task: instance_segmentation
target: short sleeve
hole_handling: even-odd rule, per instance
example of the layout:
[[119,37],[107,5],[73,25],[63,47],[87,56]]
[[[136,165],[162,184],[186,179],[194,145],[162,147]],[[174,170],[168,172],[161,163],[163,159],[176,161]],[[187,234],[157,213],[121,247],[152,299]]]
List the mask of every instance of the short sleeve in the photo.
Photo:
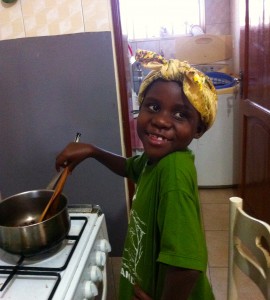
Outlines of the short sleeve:
[[157,217],[160,245],[158,261],[175,266],[200,270],[205,270],[207,263],[207,253],[204,232],[202,226],[197,185],[197,177],[191,152],[184,152],[169,157],[160,168],[159,184],[160,182],[159,200]]
[[142,155],[138,155],[128,158],[126,162],[126,171],[127,177],[137,183],[141,173],[147,161],[147,159],[144,153]]
[[171,265],[185,268],[196,269],[204,271],[206,267],[207,260],[205,243],[203,230],[202,230],[200,213],[195,198],[180,190],[178,191],[169,191],[161,200],[158,215],[158,223],[160,235],[160,251],[158,261]]

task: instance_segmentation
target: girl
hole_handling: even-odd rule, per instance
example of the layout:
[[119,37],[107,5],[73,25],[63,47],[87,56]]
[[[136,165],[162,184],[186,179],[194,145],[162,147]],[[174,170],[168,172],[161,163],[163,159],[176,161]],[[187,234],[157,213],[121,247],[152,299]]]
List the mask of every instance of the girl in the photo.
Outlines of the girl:
[[140,106],[137,122],[137,133],[143,144],[144,150],[142,155],[127,158],[111,153],[91,144],[71,143],[59,154],[56,160],[56,170],[68,165],[71,170],[85,159],[91,157],[97,160],[117,174],[132,179],[136,184],[136,189],[130,214],[130,221],[123,254],[119,293],[119,300],[137,299],[144,300],[158,299],[168,300],[181,299],[210,300],[214,297],[206,275],[207,261],[207,252],[205,239],[201,221],[197,182],[197,176],[194,164],[194,157],[188,146],[192,140],[201,137],[212,125],[216,116],[217,97],[215,89],[209,78],[185,62],[174,60],[167,61],[162,57],[152,52],[139,50],[136,54],[136,59],[146,67],[153,69],[145,78],[139,90],[138,99]]

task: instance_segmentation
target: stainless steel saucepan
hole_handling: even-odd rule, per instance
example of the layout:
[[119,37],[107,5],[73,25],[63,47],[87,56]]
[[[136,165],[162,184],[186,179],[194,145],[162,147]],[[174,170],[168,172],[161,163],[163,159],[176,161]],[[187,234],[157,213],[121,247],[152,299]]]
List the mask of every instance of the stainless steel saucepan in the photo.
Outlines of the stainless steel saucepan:
[[[8,252],[25,256],[31,256],[44,253],[59,245],[68,234],[70,227],[70,220],[67,205],[68,202],[66,197],[62,194],[60,195],[59,200],[48,212],[44,221],[40,222],[38,221],[40,216],[48,203],[54,192],[54,188],[60,178],[61,173],[52,179],[47,188],[42,190],[34,190],[21,193],[8,197],[0,202],[0,248],[1,248]],[[81,134],[77,133],[75,140],[75,142],[78,142]]]
[[0,247],[6,251],[14,254],[18,254],[26,256],[30,256],[46,252],[57,246],[61,243],[68,233],[70,228],[70,220],[67,207],[67,198],[62,194],[59,199],[55,213],[42,222],[36,223],[47,204],[54,191],[52,190],[33,190],[14,195],[0,202]]

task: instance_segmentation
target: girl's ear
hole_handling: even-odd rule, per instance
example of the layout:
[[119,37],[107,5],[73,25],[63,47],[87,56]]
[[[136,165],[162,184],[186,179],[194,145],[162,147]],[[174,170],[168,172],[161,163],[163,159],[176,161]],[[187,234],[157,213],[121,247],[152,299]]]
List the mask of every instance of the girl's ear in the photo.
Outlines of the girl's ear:
[[195,139],[197,139],[201,137],[206,131],[206,127],[204,123],[202,122],[201,121],[198,125],[197,130],[194,136]]

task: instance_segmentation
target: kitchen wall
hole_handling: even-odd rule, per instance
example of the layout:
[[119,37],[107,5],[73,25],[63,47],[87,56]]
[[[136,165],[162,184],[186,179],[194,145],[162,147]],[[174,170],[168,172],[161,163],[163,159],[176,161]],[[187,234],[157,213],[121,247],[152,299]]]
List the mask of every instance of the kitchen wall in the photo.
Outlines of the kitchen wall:
[[233,0],[205,0],[205,26],[206,32],[207,34],[222,35],[228,35],[232,34],[231,27],[231,1]]
[[244,21],[242,25],[241,22],[241,18],[243,21],[245,14],[245,8],[241,7],[241,1],[245,6],[244,1],[238,0],[231,0],[231,18],[232,24],[231,28],[232,32],[232,47],[233,59],[234,73],[239,75],[240,69],[240,59],[239,55],[240,51],[240,27],[244,25]]
[[[35,0],[34,2],[30,0],[18,0],[13,4],[0,3],[0,40],[38,36],[45,36],[86,32],[112,31],[112,27],[110,15],[110,4],[109,0],[43,0]],[[232,35],[233,61],[232,70],[235,74],[239,72],[238,43],[239,38],[238,33],[239,20],[238,19],[238,4],[239,0],[205,0],[205,31],[207,34],[220,35]],[[141,41],[131,43],[133,50],[140,48],[145,48],[160,52],[161,50],[169,57],[174,57],[175,39],[166,38],[166,39],[145,42]]]
[[10,4],[0,3],[0,40],[19,38],[56,35],[67,34],[71,34],[85,32],[90,32],[111,31],[110,12],[109,0],[34,0],[18,0],[14,3]]

